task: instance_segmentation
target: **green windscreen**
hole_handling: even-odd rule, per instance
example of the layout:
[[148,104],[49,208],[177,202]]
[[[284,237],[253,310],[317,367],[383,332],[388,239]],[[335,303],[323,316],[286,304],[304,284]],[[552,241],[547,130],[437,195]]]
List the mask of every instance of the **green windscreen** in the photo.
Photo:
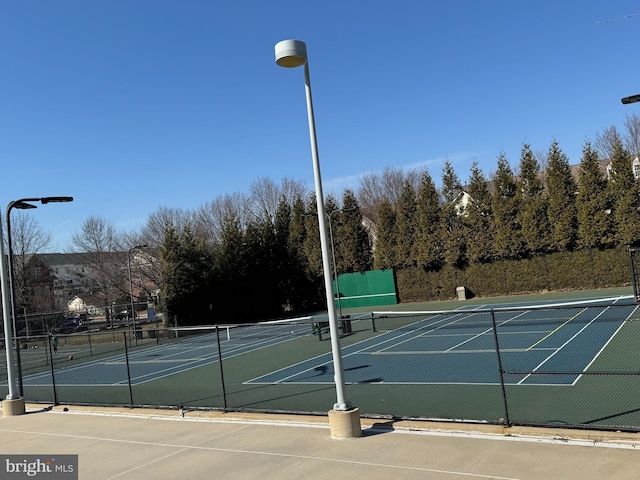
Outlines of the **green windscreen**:
[[397,304],[397,297],[395,277],[392,269],[380,270],[369,271],[362,273],[356,273],[339,275],[338,280],[338,285],[334,284],[334,290],[340,297],[338,306],[338,301],[336,298],[336,306],[344,308],[366,306],[373,306]]

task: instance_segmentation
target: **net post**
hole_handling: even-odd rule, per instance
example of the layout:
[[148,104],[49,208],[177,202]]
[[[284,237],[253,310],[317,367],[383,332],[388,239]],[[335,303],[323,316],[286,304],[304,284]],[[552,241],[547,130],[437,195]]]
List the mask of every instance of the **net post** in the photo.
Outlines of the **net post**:
[[132,387],[130,369],[128,350],[127,341],[127,331],[122,331],[124,343],[125,355],[127,374],[127,378],[130,400],[130,406],[133,407],[133,400]]
[[495,313],[494,308],[490,310],[491,315],[493,334],[494,332],[494,338],[499,370],[500,380],[504,405],[505,416],[503,422],[504,426],[510,427],[511,425],[508,410],[507,398],[505,385],[504,378],[504,370],[502,364],[497,331],[497,327],[495,319]]
[[49,358],[51,373],[52,382],[53,398],[53,403],[56,407],[58,405],[57,392],[55,380],[55,372],[53,354],[53,349],[51,339],[51,333],[47,338],[47,349]]
[[634,299],[635,303],[640,301],[640,295],[638,281],[638,273],[635,268],[635,258],[636,248],[633,247],[633,245],[628,245],[629,254],[631,267],[633,289]]
[[375,316],[373,312],[371,312],[371,317],[372,329],[374,333],[377,332],[375,320]]

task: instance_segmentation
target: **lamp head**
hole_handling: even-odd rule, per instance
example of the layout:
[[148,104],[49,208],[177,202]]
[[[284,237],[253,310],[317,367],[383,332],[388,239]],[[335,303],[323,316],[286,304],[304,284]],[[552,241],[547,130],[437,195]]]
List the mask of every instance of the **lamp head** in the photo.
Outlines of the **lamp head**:
[[73,201],[73,197],[67,196],[55,196],[53,197],[42,197],[40,200],[42,204],[55,203],[71,202]]
[[621,102],[624,104],[628,104],[633,103],[640,102],[640,94],[636,95],[635,95],[627,97],[621,99]]
[[18,201],[12,205],[13,208],[20,209],[33,209],[37,208],[37,206],[29,203],[27,203],[24,201]]
[[278,42],[275,46],[275,56],[277,65],[288,68],[294,68],[303,65],[307,62],[307,56],[306,45],[304,42],[297,40],[286,40]]

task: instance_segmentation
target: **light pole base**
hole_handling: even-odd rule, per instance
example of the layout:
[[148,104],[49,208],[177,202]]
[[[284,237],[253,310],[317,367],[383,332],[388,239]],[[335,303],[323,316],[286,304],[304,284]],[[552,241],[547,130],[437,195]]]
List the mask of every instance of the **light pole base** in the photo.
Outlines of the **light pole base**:
[[333,438],[337,439],[356,438],[361,436],[361,426],[359,412],[359,408],[355,408],[348,410],[337,410],[333,409],[328,412],[331,436]]
[[3,417],[13,416],[25,414],[25,401],[23,397],[13,399],[3,399],[2,404]]

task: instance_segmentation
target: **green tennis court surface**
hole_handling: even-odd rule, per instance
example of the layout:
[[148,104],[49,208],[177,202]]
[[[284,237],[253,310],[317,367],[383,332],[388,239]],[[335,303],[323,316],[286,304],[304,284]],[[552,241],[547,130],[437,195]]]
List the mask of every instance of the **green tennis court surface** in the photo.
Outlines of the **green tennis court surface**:
[[[532,302],[525,306],[516,304],[472,305],[465,303],[462,308],[446,311],[352,313],[341,339],[344,370],[348,398],[366,415],[411,418],[436,418],[501,423],[507,415],[513,423],[583,425],[611,428],[640,429],[639,388],[640,356],[637,347],[640,337],[637,308],[627,296],[554,303]],[[134,338],[131,331],[61,337],[58,355],[51,354],[46,341],[31,341],[22,354],[25,398],[30,401],[89,404],[206,408],[255,411],[326,412],[336,400],[329,334],[318,335],[327,318],[317,317],[233,327],[146,330]]]

